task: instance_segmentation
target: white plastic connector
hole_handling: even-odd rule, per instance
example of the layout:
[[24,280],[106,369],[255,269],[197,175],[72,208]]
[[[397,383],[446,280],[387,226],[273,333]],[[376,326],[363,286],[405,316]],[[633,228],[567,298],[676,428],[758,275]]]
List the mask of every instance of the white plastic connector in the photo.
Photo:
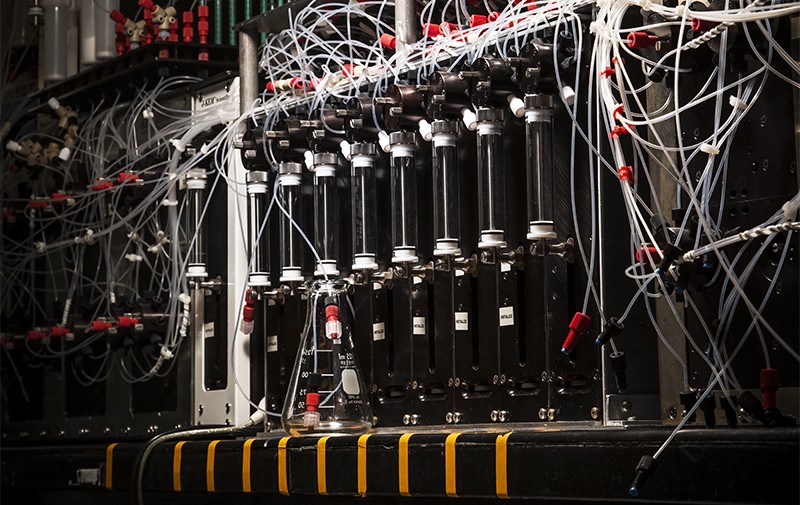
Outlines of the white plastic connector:
[[245,335],[251,335],[254,330],[254,321],[248,321],[242,320],[239,327],[240,328],[240,332]]
[[87,229],[86,234],[85,232],[84,239],[86,244],[94,244],[94,240],[93,236],[95,232],[91,229]]
[[[589,28],[590,33],[595,34],[601,31],[605,28],[605,23],[602,21],[597,20],[599,21],[594,21],[590,23]],[[598,0],[597,4],[598,4],[599,7],[602,0]]]
[[181,293],[178,298],[181,303],[185,305],[190,305],[191,303],[191,296],[187,293]]
[[170,200],[166,198],[163,201],[162,199],[161,205],[167,207],[177,206],[178,204],[177,200]]
[[747,103],[735,96],[731,95],[729,98],[729,102],[732,107],[737,108],[742,111],[746,110],[747,106]]
[[714,146],[710,144],[706,143],[702,143],[700,147],[700,151],[711,156],[715,156],[719,154],[720,150]]
[[51,108],[53,111],[58,110],[61,106],[59,100],[54,97],[53,97],[48,100],[48,104]]
[[314,172],[313,155],[312,151],[308,150],[306,151],[305,151],[303,155],[304,159],[304,162],[308,170]]
[[568,85],[563,85],[560,90],[560,95],[564,103],[568,106],[573,106],[575,99],[575,92],[573,88]]
[[345,159],[349,161],[352,159],[351,151],[351,147],[350,143],[345,140],[344,140],[340,142],[340,149]]
[[250,417],[248,422],[252,425],[258,425],[264,422],[266,415],[266,402],[264,397],[258,402],[258,407],[254,413]]
[[47,246],[45,242],[41,241],[35,241],[33,245],[35,249],[38,253],[44,253],[46,250]]
[[20,144],[15,141],[11,140],[9,140],[6,144],[6,149],[10,151],[15,153],[20,151],[22,148]]
[[207,143],[203,143],[203,144],[200,149],[200,152],[205,155],[209,153],[209,147]]
[[126,254],[124,258],[133,263],[140,262],[144,259],[141,255],[130,253],[132,254]]
[[523,100],[516,96],[512,93],[507,96],[507,100],[511,111],[516,117],[523,117],[525,113],[525,105]]
[[430,123],[425,119],[421,119],[418,123],[420,136],[426,141],[431,141],[432,137],[432,127]]
[[176,150],[180,152],[184,152],[185,151],[185,147],[181,145],[180,140],[178,139],[172,139],[170,142]]
[[154,119],[154,115],[151,109],[147,108],[146,108],[142,111],[142,115],[144,119]]
[[467,108],[461,109],[462,120],[466,128],[471,131],[475,131],[477,128],[477,118],[475,113],[471,110]]
[[684,5],[677,5],[675,8],[676,15],[681,18],[683,18],[685,14],[686,10],[686,6]]
[[378,143],[382,150],[388,153],[390,150],[390,139],[389,134],[382,130],[378,134]]
[[64,147],[59,151],[58,158],[63,161],[67,161],[70,157],[71,155],[71,151],[68,147]]
[[131,232],[127,234],[127,238],[129,238],[132,242],[136,242],[140,240],[140,236],[135,232]]
[[173,358],[174,356],[172,352],[165,346],[162,346],[160,352],[160,356],[165,360],[169,360]]

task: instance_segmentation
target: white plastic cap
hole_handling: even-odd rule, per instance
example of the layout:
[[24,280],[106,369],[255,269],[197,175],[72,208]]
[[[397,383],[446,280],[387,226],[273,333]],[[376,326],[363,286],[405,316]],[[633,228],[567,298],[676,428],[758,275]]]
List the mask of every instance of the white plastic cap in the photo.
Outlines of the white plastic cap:
[[477,128],[477,118],[475,113],[468,108],[464,108],[461,112],[463,122],[467,129],[474,132]]
[[525,105],[523,100],[513,94],[509,94],[507,98],[510,108],[511,112],[517,117],[523,117],[525,113]]
[[390,139],[389,134],[382,130],[378,134],[378,143],[382,150],[388,153],[390,150]]
[[426,141],[431,141],[432,137],[432,128],[430,123],[426,119],[421,119],[418,124],[419,126],[419,132],[421,137]]
[[61,106],[60,102],[54,97],[52,97],[47,102],[50,107],[54,110],[58,110]]
[[254,328],[254,321],[250,321],[242,320],[240,324],[240,332],[245,335],[249,335],[253,332]]
[[9,140],[6,144],[6,149],[12,152],[18,152],[22,149],[21,148],[20,144],[15,141],[11,140]]
[[344,140],[340,142],[340,149],[345,159],[349,161],[352,159],[351,151],[351,147],[350,143],[345,140]]
[[567,106],[573,106],[575,99],[575,92],[573,88],[568,85],[563,85],[560,90],[560,94],[562,99]]
[[59,151],[58,158],[63,161],[67,161],[71,155],[71,151],[68,147],[64,147]]

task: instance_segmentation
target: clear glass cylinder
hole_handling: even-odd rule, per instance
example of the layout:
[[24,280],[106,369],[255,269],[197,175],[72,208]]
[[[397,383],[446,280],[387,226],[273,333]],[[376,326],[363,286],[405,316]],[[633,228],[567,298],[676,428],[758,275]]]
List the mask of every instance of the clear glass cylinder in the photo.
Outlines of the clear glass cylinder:
[[56,4],[45,6],[44,29],[44,45],[41,53],[43,60],[41,68],[41,73],[44,83],[51,83],[66,78],[67,72],[67,41],[68,7]]
[[320,258],[315,275],[338,275],[337,265],[338,227],[338,209],[336,203],[337,189],[335,176],[337,155],[329,153],[319,153],[314,156],[314,198],[315,220],[315,247]]
[[552,239],[556,237],[553,220],[553,201],[552,197],[553,175],[553,147],[552,143],[553,135],[552,115],[553,99],[551,95],[529,95],[525,97],[526,110],[525,114],[526,124],[526,155],[528,186],[528,216],[529,222],[527,238],[531,240]]
[[186,176],[187,200],[187,210],[186,214],[187,224],[186,228],[190,246],[187,252],[187,266],[188,270],[187,277],[192,278],[205,277],[207,273],[206,268],[206,254],[205,227],[202,220],[205,207],[206,175],[204,169],[191,169]]
[[393,263],[417,262],[416,250],[417,230],[416,170],[414,147],[415,149],[415,134],[408,132],[392,132],[390,136],[392,215]]
[[353,269],[360,270],[377,270],[376,255],[376,192],[374,163],[376,151],[373,143],[356,143],[351,146],[351,182],[352,228],[354,262]]
[[316,281],[310,286],[307,315],[300,348],[297,355],[282,414],[283,428],[293,436],[335,434],[356,434],[369,430],[373,421],[368,392],[356,359],[349,304],[347,298],[347,284],[343,281]]
[[280,199],[284,212],[281,227],[281,263],[282,267],[280,281],[285,282],[302,282],[304,279],[302,275],[302,243],[297,230],[292,221],[299,223],[300,216],[301,175],[302,167],[299,163],[288,162],[279,164],[279,172],[278,181],[281,190]]
[[502,129],[504,116],[503,109],[495,109],[483,108],[478,110],[477,117],[477,139],[478,163],[480,248],[505,247],[505,195],[503,139]]
[[93,0],[95,5],[95,54],[98,61],[112,58],[117,56],[115,44],[115,25],[113,21],[108,18],[111,11],[119,9],[119,0]]
[[270,286],[269,274],[270,266],[269,233],[268,227],[265,222],[267,203],[269,198],[268,185],[268,173],[263,171],[252,171],[247,173],[248,211],[248,259],[251,263],[248,284],[252,286]]
[[438,256],[451,255],[456,256],[461,254],[459,246],[460,223],[458,161],[457,143],[458,133],[458,122],[452,121],[439,120],[432,123],[432,167],[434,187],[434,232],[435,244],[434,255]]
[[95,32],[95,11],[94,0],[81,0],[80,5],[80,62],[82,67],[85,68],[96,63]]

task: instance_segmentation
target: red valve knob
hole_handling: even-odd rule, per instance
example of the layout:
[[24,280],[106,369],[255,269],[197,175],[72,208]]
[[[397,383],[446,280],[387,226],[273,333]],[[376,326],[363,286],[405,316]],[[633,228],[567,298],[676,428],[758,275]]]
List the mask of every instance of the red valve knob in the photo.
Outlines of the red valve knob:
[[471,16],[470,17],[470,27],[474,27],[482,25],[487,23],[489,20],[488,16],[478,15],[473,15]]
[[642,263],[646,262],[653,266],[655,262],[660,262],[662,258],[661,252],[655,247],[649,246],[644,246],[635,251],[635,258],[637,262]]
[[760,375],[760,386],[763,397],[763,407],[764,411],[776,408],[776,393],[780,386],[779,372],[775,369],[772,368],[762,369]]
[[153,12],[158,9],[157,8],[157,4],[156,6],[152,1],[153,0],[139,0],[138,5],[142,7],[146,10]]
[[396,37],[386,33],[381,35],[379,41],[381,46],[385,47],[389,49],[396,49],[397,42]]
[[72,331],[68,328],[66,328],[58,326],[51,327],[49,336],[54,337],[61,337],[69,334]]
[[717,22],[693,18],[691,21],[691,27],[693,31],[698,32],[705,32],[711,30],[720,24]]
[[194,38],[194,32],[193,25],[194,17],[192,11],[185,11],[182,16],[184,25],[183,27],[182,36],[183,42],[189,43],[193,42]]
[[47,335],[45,332],[38,330],[31,330],[27,332],[27,340],[41,340],[47,337]]
[[635,32],[630,32],[627,37],[627,43],[630,48],[636,49],[640,49],[656,45],[660,40],[658,36],[652,35],[643,31],[639,31]]
[[92,331],[103,331],[112,328],[113,323],[106,321],[98,320],[94,320],[96,321],[92,321],[90,327]]
[[123,184],[127,182],[134,182],[140,180],[139,176],[129,172],[122,172],[118,174],[118,183]]
[[592,320],[585,314],[578,312],[576,312],[569,326],[570,330],[562,345],[561,353],[570,354],[577,343],[578,338],[587,332]]
[[326,321],[339,321],[339,307],[336,305],[329,305],[325,307],[325,313]]
[[319,393],[314,392],[310,392],[306,394],[306,412],[316,412],[320,403],[320,397]]
[[139,324],[139,322],[138,318],[131,317],[127,316],[120,316],[118,319],[118,326],[121,327],[127,327]]
[[115,9],[111,11],[110,15],[109,15],[111,19],[117,23],[125,24],[126,18],[120,11]]
[[628,166],[623,166],[618,169],[618,175],[620,180],[626,181],[632,185],[634,181],[633,175],[633,171],[632,167]]

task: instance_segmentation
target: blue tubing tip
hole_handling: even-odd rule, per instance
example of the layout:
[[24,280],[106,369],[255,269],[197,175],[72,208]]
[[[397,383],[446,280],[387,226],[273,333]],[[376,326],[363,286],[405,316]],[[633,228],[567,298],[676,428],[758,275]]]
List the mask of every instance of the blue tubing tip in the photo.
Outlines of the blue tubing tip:
[[639,495],[639,491],[637,487],[630,487],[629,490],[629,494],[633,497],[638,497]]
[[603,343],[599,337],[595,340],[595,344],[598,345],[602,346],[603,344]]
[[562,347],[561,350],[562,353],[568,356],[570,353],[570,351],[566,350],[568,349]]

